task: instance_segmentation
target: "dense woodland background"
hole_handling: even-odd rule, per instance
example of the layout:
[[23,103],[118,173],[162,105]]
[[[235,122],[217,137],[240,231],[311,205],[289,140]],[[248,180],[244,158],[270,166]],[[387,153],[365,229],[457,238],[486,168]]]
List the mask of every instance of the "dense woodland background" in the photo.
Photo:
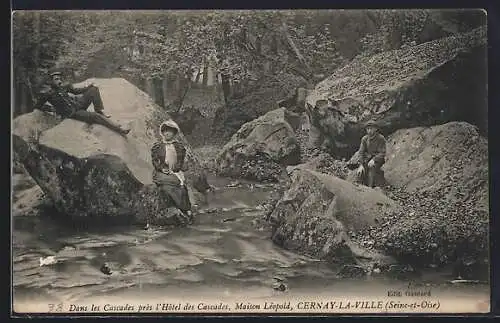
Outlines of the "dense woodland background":
[[175,116],[182,113],[187,119],[210,114],[220,121],[213,131],[216,137],[227,138],[243,123],[263,113],[259,109],[270,110],[269,103],[285,98],[299,86],[310,87],[358,55],[367,55],[417,44],[450,35],[465,32],[485,23],[485,16],[481,11],[381,10],[329,10],[315,11],[295,10],[291,11],[113,11],[93,12],[89,11],[15,12],[13,16],[14,97],[14,116],[31,111],[36,97],[36,92],[50,67],[59,67],[66,71],[70,81],[77,82],[92,77],[102,78],[123,77],[151,95],[157,103]]

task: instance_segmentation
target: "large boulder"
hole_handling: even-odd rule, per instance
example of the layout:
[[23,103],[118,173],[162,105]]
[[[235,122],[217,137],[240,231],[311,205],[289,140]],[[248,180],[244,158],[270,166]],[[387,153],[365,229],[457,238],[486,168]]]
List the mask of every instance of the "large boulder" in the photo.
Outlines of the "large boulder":
[[387,161],[383,167],[385,171],[387,181],[393,186],[402,187],[409,192],[419,191],[434,195],[438,194],[444,204],[451,204],[468,201],[473,203],[475,207],[488,210],[489,183],[488,168],[488,146],[487,139],[481,136],[477,127],[464,122],[452,122],[431,127],[420,127],[398,130],[387,139]]
[[286,168],[288,172],[298,167],[316,171],[318,172],[335,176],[341,179],[347,179],[349,170],[347,167],[347,163],[344,161],[335,159],[330,155],[324,152],[320,152],[316,155],[311,157],[306,161],[296,166],[290,166]]
[[[45,195],[42,190],[27,172],[24,166],[20,161],[18,156],[14,151],[11,180],[11,212],[12,216],[29,216],[42,214],[47,208],[51,206],[51,201]],[[32,139],[33,141],[37,136],[38,129],[26,135]],[[38,125],[43,129],[48,126],[44,125],[43,118]],[[37,125],[34,125],[35,130]]]
[[398,213],[386,214],[380,220],[384,225],[373,230],[367,230],[359,234],[362,239],[374,241],[375,246],[398,258],[421,265],[430,264],[437,265],[466,260],[467,263],[481,263],[488,258],[489,212],[488,147],[487,140],[481,136],[477,127],[464,122],[452,122],[442,125],[398,130],[387,139],[387,160],[384,167],[386,178],[390,185],[386,188],[388,196],[400,203],[402,207]]
[[[383,167],[389,186],[379,189],[373,189],[350,183],[339,178],[314,171],[336,174],[325,165],[329,160],[328,156],[320,155],[301,165],[287,167],[292,174],[292,183],[270,216],[274,226],[273,240],[283,247],[328,259],[342,258],[344,262],[360,262],[353,250],[374,250],[414,267],[455,263],[463,264],[479,264],[481,268],[487,268],[489,220],[488,144],[485,138],[481,136],[477,127],[464,122],[451,122],[441,125],[398,130],[387,139],[387,161]],[[482,271],[471,276],[483,276]]]
[[279,201],[270,216],[270,221],[273,225],[273,241],[284,248],[330,261],[353,265],[372,265],[376,263],[380,265],[395,262],[392,258],[370,247],[371,241],[354,242],[351,238],[361,231],[378,225],[378,218],[387,213],[397,212],[399,205],[380,192],[367,187],[355,185],[334,176],[317,172],[309,169],[308,165],[305,164],[287,168],[291,175],[292,184]]
[[14,173],[11,178],[12,182],[11,201],[11,212],[12,216],[28,216],[41,214],[45,208],[50,206],[50,200],[45,197],[45,195],[41,189],[31,177],[25,171],[20,173]]
[[419,45],[381,53],[368,57],[358,57],[318,84],[306,97],[306,108],[311,121],[311,145],[318,147],[322,145],[328,147],[334,155],[349,158],[358,147],[364,125],[367,120],[374,119],[378,121],[383,133],[387,135],[399,129],[440,124],[452,121],[465,121],[479,126],[482,133],[487,133],[487,89],[486,28],[478,28],[468,33],[456,35],[423,43]]
[[[47,114],[37,111],[19,116],[13,121],[13,138],[14,150],[26,169],[47,196],[53,201],[56,208],[60,213],[77,218],[111,217],[116,219],[133,220],[149,218],[153,222],[165,212],[168,206],[161,205],[152,180],[152,166],[150,158],[150,149],[153,143],[158,140],[158,128],[161,122],[170,118],[161,108],[154,104],[150,97],[124,79],[93,79],[87,80],[99,86],[106,112],[111,115],[113,120],[132,129],[126,138],[100,125],[90,125],[76,120],[66,119],[54,126],[38,130]],[[188,187],[194,204],[201,200],[200,196],[208,187],[204,172],[197,158],[181,133],[180,138],[187,147],[187,170]],[[145,209],[152,209],[148,214],[140,214]],[[145,207],[144,204],[153,204],[157,207]],[[33,140],[33,133],[37,134]]]
[[43,212],[51,206],[50,200],[46,199],[44,194],[40,187],[37,185],[30,188],[19,191],[14,194],[11,207],[11,213],[13,217],[26,216],[33,216],[42,214]]
[[253,180],[275,182],[280,180],[286,165],[292,165],[300,162],[300,148],[297,140],[295,136],[294,130],[298,125],[300,117],[297,114],[290,112],[283,108],[279,108],[243,125],[231,139],[222,149],[218,157],[218,174],[222,176],[235,177]]
[[[13,121],[12,133],[22,138],[26,141],[32,143],[38,142],[40,137],[43,132],[58,125],[61,121],[59,117],[53,114],[46,113],[39,110],[35,110],[32,112],[27,114],[23,114],[15,118]],[[17,161],[16,151],[14,151],[14,160]]]
[[213,133],[213,138],[219,138],[223,144],[228,141],[242,125],[255,119],[269,112],[281,107],[278,102],[293,95],[298,87],[306,87],[307,83],[304,78],[293,73],[282,71],[278,73],[266,73],[266,76],[241,87],[244,92],[238,91],[233,89],[231,94],[227,100],[226,104],[217,109],[212,127]]
[[[33,188],[33,187],[38,185],[36,183],[30,175],[25,172],[21,172],[19,173],[13,173],[11,176],[11,186],[13,195],[13,199],[15,199],[15,193],[18,192]],[[24,171],[24,167],[23,165],[23,169]]]

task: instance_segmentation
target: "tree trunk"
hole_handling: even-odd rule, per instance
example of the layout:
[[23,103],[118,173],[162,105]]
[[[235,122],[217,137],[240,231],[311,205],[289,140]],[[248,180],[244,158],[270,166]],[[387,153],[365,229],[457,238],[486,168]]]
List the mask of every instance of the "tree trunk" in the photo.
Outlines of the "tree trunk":
[[151,97],[154,102],[156,102],[154,94],[154,86],[153,79],[151,78],[147,78],[146,81],[146,91],[150,97]]
[[204,59],[203,64],[203,86],[206,87],[208,83],[208,63],[206,59]]
[[137,35],[134,35],[134,39],[131,46],[130,45],[129,59],[132,61],[134,61],[139,58],[140,51],[139,50],[139,43]]
[[[229,75],[224,73],[220,73],[222,90],[223,90],[224,101],[227,105],[230,95],[231,87],[230,83],[230,79]],[[219,55],[221,56],[219,58],[222,62],[225,58],[225,55],[222,44],[224,44],[227,40],[227,35],[229,31],[229,26],[225,26],[223,30],[223,38],[218,41],[216,46],[218,54]]]
[[278,37],[277,33],[273,33],[270,46],[270,51],[272,55],[277,55],[278,53]]
[[159,105],[160,106],[162,106],[164,101],[163,94],[163,90],[162,86],[163,82],[161,78],[157,77],[153,78],[154,91],[155,103]]
[[222,90],[223,88],[224,99],[225,103],[227,103],[229,98],[231,89],[229,75],[225,74],[221,74]]
[[[34,73],[36,73],[40,66],[40,31],[41,25],[40,16],[40,12],[35,12],[34,15],[33,25],[34,37],[36,43],[33,55],[34,55]],[[32,82],[31,81],[32,79],[29,73],[25,73],[24,77],[28,87],[29,95],[28,105],[31,107],[34,103],[35,98],[33,90]]]
[[238,81],[239,82],[234,82],[233,81],[232,86],[231,93],[232,91],[232,96],[239,96],[240,91],[241,87],[241,83]]
[[33,25],[34,39],[36,43],[35,46],[33,56],[34,54],[34,63],[35,69],[39,68],[40,48],[40,12],[35,12],[34,14]]
[[24,113],[28,112],[28,102],[29,98],[28,97],[27,88],[25,84],[20,84],[20,100],[19,104],[20,114],[24,114]]
[[256,50],[259,55],[263,54],[262,53],[262,40],[261,36],[257,36],[256,41]]
[[176,111],[174,111],[174,114],[178,114],[182,108],[183,102],[188,92],[191,87],[191,78],[189,77],[185,77],[182,83],[183,84],[182,91],[179,92],[179,96],[177,100],[175,101],[177,102],[176,107]]
[[163,106],[165,109],[168,105],[168,74],[166,71],[163,76],[162,84],[163,102]]
[[[279,54],[279,40],[278,33],[276,32],[274,33],[273,33],[271,41],[270,48],[271,55],[275,58],[277,58]],[[276,72],[276,65],[270,62],[269,69],[272,73]]]
[[34,104],[35,97],[31,81],[29,75],[26,70],[27,69],[22,68],[20,72],[21,80],[20,85],[22,96],[22,104],[23,104],[21,108],[23,113],[27,112]]
[[[175,93],[179,93],[181,88],[181,80],[180,76],[176,74],[175,77],[175,85],[174,87]],[[175,96],[178,97],[178,96],[179,95]]]
[[311,69],[304,57],[300,52],[300,51],[293,41],[293,40],[291,36],[288,31],[288,27],[284,21],[282,24],[282,31],[288,44],[297,58],[301,64],[305,66],[309,74],[311,74]]
[[198,69],[197,74],[196,74],[194,82],[197,83],[199,82],[201,75],[202,74],[200,69]]
[[27,109],[31,110],[31,108],[35,103],[35,95],[33,90],[33,86],[29,76],[26,78],[27,86],[27,93],[28,97],[27,102]]
[[22,113],[21,109],[20,108],[20,87],[18,82],[16,82],[12,85],[14,85],[14,89],[13,102],[13,116],[15,117]]

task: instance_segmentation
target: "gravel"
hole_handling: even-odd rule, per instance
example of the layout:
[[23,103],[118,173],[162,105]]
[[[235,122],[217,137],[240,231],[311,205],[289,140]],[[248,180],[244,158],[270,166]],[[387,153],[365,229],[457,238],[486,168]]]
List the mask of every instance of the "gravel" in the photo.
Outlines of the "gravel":
[[449,263],[465,257],[471,257],[476,258],[487,257],[488,249],[488,213],[484,210],[477,208],[472,200],[464,202],[445,203],[440,198],[441,192],[430,193],[423,191],[419,191],[410,193],[403,189],[388,186],[383,189],[389,197],[402,205],[401,211],[395,214],[382,214],[377,220],[377,225],[371,228],[358,233],[353,239],[365,246],[384,251],[397,257],[419,264],[435,264],[439,265]]

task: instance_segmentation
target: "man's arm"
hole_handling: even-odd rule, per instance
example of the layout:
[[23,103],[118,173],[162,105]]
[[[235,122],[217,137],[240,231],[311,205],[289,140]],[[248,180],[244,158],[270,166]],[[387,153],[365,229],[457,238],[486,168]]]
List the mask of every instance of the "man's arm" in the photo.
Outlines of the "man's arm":
[[378,163],[381,163],[385,161],[386,149],[386,141],[384,137],[382,136],[379,137],[378,149],[376,154],[373,158],[374,161]]
[[81,94],[88,90],[91,85],[84,87],[74,87],[74,85],[70,84],[68,84],[67,87],[68,92],[69,92],[76,95]]
[[359,150],[358,149],[360,163],[362,164],[366,164],[368,162],[367,157],[367,152],[366,143],[367,137],[365,136],[363,136],[361,140],[361,142]]
[[47,90],[44,91],[41,91],[38,95],[37,101],[36,102],[34,106],[34,109],[38,109],[38,110],[51,112],[52,110],[50,107],[50,106],[44,104],[48,101],[49,95],[49,94]]

